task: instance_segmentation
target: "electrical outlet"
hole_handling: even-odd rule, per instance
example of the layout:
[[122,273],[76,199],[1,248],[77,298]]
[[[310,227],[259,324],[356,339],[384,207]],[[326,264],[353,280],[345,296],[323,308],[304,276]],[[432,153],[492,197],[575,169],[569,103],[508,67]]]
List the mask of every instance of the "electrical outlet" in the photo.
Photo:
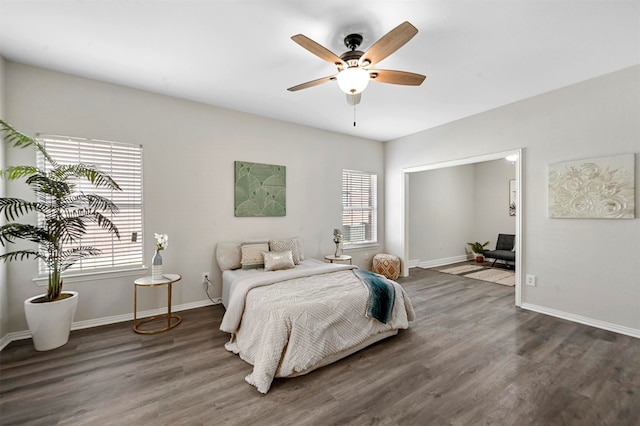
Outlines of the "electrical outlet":
[[209,281],[208,278],[210,274],[209,272],[203,272],[202,275],[202,279],[201,281],[203,284],[206,283],[208,284]]
[[526,281],[525,281],[527,286],[536,286],[536,277],[535,275],[527,274],[526,277]]

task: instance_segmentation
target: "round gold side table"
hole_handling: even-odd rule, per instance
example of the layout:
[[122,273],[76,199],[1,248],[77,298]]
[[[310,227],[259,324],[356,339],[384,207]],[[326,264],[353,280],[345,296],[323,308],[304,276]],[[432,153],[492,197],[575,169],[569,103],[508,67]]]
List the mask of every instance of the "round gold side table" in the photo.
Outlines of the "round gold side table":
[[323,257],[331,263],[338,262],[344,262],[348,261],[351,266],[352,263],[352,256],[348,255],[342,255],[338,256],[332,255],[325,255],[327,256]]
[[[136,333],[145,334],[154,334],[170,330],[178,325],[183,320],[180,316],[171,312],[172,298],[172,284],[181,280],[181,275],[175,274],[165,274],[159,279],[154,279],[150,276],[143,277],[139,278],[134,281],[134,314],[133,329]],[[167,286],[167,313],[153,316],[138,320],[137,315],[137,291],[138,287],[148,287],[163,286]],[[159,318],[167,318],[167,324],[164,328],[148,330],[143,330],[139,329],[140,325]]]

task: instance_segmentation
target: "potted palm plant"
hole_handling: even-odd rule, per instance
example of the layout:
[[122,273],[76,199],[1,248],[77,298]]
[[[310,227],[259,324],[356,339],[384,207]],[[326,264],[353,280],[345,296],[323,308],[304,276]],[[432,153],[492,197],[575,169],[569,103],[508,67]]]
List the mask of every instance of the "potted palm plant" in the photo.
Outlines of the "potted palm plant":
[[[100,250],[82,244],[82,237],[86,234],[88,225],[93,223],[119,237],[118,229],[107,215],[116,214],[118,209],[112,201],[101,196],[77,191],[77,182],[85,179],[96,187],[105,187],[120,191],[118,184],[109,176],[94,166],[86,164],[61,164],[54,160],[39,141],[18,131],[0,119],[0,129],[5,133],[5,142],[18,148],[30,147],[41,153],[50,166],[43,169],[32,166],[10,166],[0,171],[0,178],[11,180],[24,179],[34,194],[34,200],[6,197],[0,198],[0,213],[7,222],[0,227],[0,242],[3,246],[21,240],[37,244],[37,247],[6,252],[0,255],[3,261],[38,259],[46,266],[48,277],[47,293],[29,298],[24,303],[26,317],[36,350],[50,350],[67,343],[78,300],[78,293],[73,291],[62,291],[63,273],[81,259],[99,254]],[[28,223],[16,223],[22,216],[32,216]],[[32,213],[37,213],[37,224],[35,218]]]
[[484,254],[488,251],[484,248],[489,244],[489,241],[488,241],[484,243],[475,242],[471,243],[471,242],[467,243],[471,248],[475,258],[478,263],[482,263],[484,260]]

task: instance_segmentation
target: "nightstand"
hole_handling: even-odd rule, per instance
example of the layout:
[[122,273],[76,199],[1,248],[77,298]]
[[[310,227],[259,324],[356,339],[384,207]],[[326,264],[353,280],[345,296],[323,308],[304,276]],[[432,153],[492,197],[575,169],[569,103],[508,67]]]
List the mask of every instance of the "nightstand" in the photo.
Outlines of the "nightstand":
[[[145,334],[155,334],[169,330],[177,326],[182,320],[181,316],[171,312],[172,298],[172,284],[181,280],[181,276],[177,274],[165,274],[159,279],[154,279],[150,276],[143,277],[139,278],[134,281],[134,313],[133,328],[136,333]],[[139,320],[137,318],[137,291],[138,287],[148,287],[163,286],[167,286],[167,313],[153,316]],[[139,329],[139,325],[159,318],[167,318],[167,326],[159,329],[145,330]]]
[[338,262],[344,262],[348,261],[351,266],[352,263],[352,256],[348,255],[342,255],[338,256],[332,255],[325,255],[327,256],[323,257],[331,263]]

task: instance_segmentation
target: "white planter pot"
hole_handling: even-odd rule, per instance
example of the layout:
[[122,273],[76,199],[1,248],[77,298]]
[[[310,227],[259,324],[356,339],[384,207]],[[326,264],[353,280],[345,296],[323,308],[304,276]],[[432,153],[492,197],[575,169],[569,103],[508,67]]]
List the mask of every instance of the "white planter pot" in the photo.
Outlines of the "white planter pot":
[[39,295],[30,298],[24,301],[25,314],[29,329],[32,335],[35,350],[40,351],[46,351],[62,346],[67,343],[78,302],[78,292],[72,291],[63,291],[63,294],[71,294],[72,296],[65,299],[58,300],[53,302],[39,303],[32,303],[32,301],[45,295]]

